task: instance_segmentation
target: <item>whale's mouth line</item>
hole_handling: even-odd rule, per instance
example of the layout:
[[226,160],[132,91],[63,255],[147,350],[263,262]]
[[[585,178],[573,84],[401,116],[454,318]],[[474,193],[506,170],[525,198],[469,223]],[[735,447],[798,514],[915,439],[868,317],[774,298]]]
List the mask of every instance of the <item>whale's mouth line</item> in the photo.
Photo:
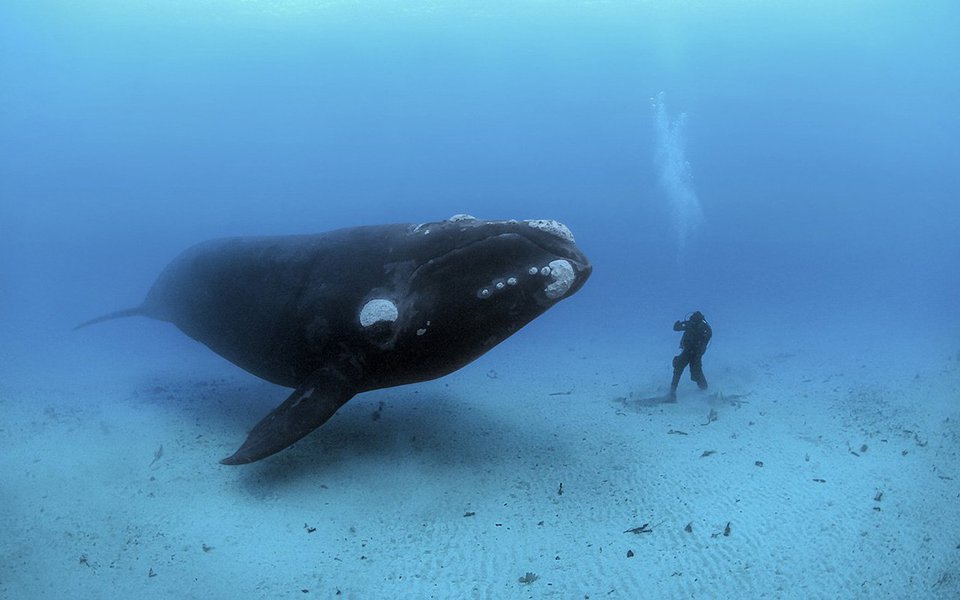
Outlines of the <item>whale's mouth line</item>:
[[409,278],[414,279],[425,269],[451,256],[469,249],[477,245],[486,243],[499,238],[516,238],[531,244],[548,256],[568,261],[575,266],[578,273],[590,270],[589,264],[582,261],[583,256],[577,256],[572,253],[557,252],[560,248],[547,246],[518,232],[509,231],[490,235],[480,239],[471,240],[464,244],[453,248],[418,265],[411,274]]
[[478,244],[483,243],[497,236],[490,236],[485,238],[470,241],[461,246],[457,246],[437,256],[430,258],[417,266],[410,275],[410,280],[416,279],[422,271],[451,256]]

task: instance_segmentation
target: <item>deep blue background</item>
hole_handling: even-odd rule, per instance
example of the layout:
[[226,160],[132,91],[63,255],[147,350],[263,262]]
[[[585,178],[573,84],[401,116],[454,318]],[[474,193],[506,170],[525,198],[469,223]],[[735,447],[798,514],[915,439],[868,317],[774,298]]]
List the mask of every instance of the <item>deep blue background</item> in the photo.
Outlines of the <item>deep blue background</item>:
[[[556,218],[568,224],[595,265],[595,277],[579,295],[545,317],[568,322],[571,336],[594,330],[639,344],[652,332],[672,340],[671,321],[698,307],[708,314],[718,332],[774,337],[784,324],[826,335],[848,324],[853,331],[881,332],[890,343],[906,331],[923,331],[960,341],[957,307],[960,216],[960,5],[955,2],[772,2],[552,4],[396,3],[233,2],[53,2],[5,1],[0,9],[0,333],[10,342],[39,329],[62,331],[91,316],[137,303],[166,261],[192,242],[223,235],[310,232],[367,223],[428,221],[467,211],[481,218]],[[681,250],[655,158],[658,146],[651,98],[661,92],[670,115],[687,114],[683,146],[704,217]]]

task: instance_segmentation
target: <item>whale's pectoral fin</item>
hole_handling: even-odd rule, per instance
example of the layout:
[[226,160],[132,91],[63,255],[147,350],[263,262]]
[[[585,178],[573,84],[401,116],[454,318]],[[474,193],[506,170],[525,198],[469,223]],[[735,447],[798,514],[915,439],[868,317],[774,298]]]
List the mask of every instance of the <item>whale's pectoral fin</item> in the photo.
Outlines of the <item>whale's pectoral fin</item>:
[[284,402],[265,417],[254,427],[241,447],[231,456],[221,460],[221,464],[232,465],[247,464],[270,456],[288,447],[322,425],[344,404],[355,395],[355,388],[337,369],[324,367],[315,372],[290,395]]

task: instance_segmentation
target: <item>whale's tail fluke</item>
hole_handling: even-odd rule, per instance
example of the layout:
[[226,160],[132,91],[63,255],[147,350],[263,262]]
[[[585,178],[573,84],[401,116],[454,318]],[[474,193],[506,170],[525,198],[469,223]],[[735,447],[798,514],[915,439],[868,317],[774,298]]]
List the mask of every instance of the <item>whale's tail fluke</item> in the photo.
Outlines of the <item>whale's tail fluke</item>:
[[74,327],[74,331],[91,325],[110,320],[133,316],[147,316],[142,305],[137,307],[117,311],[86,321]]

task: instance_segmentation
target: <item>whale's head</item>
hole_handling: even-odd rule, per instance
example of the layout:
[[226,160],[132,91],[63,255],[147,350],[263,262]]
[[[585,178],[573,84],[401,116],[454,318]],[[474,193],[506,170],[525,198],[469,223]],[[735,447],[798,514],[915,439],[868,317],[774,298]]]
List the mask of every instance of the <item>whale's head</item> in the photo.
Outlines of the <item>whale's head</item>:
[[390,360],[405,366],[415,361],[435,376],[445,374],[470,362],[514,333],[554,305],[576,293],[589,278],[593,267],[576,244],[572,233],[565,225],[553,220],[485,221],[466,215],[458,215],[444,221],[410,226],[402,254],[409,258],[412,271],[407,279],[406,291],[399,303],[384,299],[371,300],[365,307],[369,322],[388,321],[395,327],[398,352]]
[[418,267],[421,274],[433,278],[440,274],[450,288],[476,298],[476,307],[493,306],[524,312],[535,305],[544,310],[579,290],[591,274],[592,268],[587,258],[577,246],[572,232],[563,224],[555,220],[483,221],[468,215],[457,215],[445,221],[418,225],[411,232],[424,238],[433,236],[427,245],[432,254]]

